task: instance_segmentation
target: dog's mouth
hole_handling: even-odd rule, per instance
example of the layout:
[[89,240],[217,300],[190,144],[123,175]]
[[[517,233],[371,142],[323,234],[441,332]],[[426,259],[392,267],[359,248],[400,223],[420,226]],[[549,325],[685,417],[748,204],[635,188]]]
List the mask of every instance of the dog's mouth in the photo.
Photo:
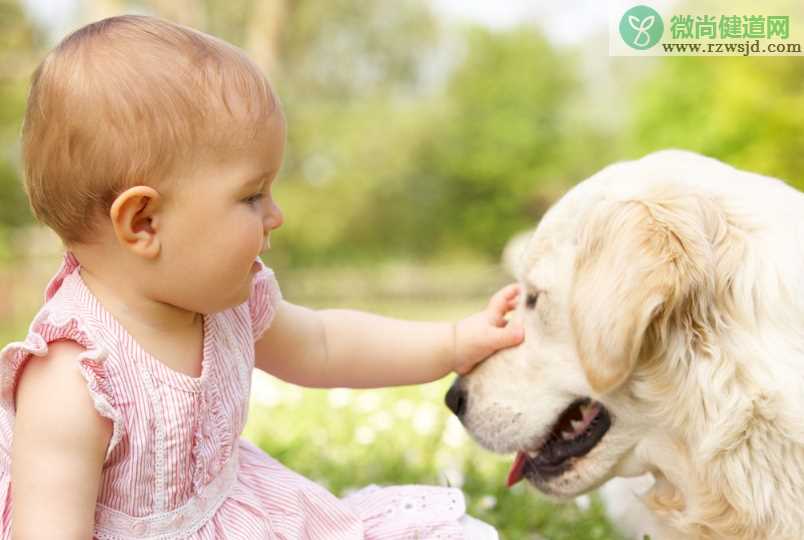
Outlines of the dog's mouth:
[[560,475],[571,467],[573,461],[590,452],[600,441],[611,426],[611,418],[605,407],[600,403],[587,398],[581,398],[571,403],[560,415],[550,431],[536,450],[527,450],[518,452],[508,477],[508,487],[512,486],[522,479],[527,473],[533,473],[537,478],[545,479]]

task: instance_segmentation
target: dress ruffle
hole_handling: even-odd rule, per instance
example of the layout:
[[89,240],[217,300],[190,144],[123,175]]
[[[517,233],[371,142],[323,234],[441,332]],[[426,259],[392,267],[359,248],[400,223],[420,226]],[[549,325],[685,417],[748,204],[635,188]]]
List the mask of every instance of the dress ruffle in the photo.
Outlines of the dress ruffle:
[[49,281],[44,294],[44,301],[47,302],[52,298],[61,286],[65,277],[72,273],[81,264],[71,251],[66,251],[62,260],[60,267],[57,272]]
[[431,486],[396,486],[382,487],[374,485],[361,489],[342,499],[337,498],[323,487],[289,469],[246,440],[240,439],[238,481],[229,496],[210,521],[192,537],[193,539],[235,537],[234,531],[243,530],[249,533],[243,537],[275,539],[325,538],[329,540],[371,540],[413,538],[433,540],[456,540],[464,538],[464,529],[459,520],[465,513],[465,499],[460,489]]
[[48,311],[42,311],[32,323],[25,341],[8,343],[0,352],[0,405],[12,418],[16,413],[16,406],[14,396],[18,378],[25,364],[32,355],[43,357],[48,354],[48,343],[62,339],[68,339],[76,342],[86,349],[75,358],[78,368],[86,382],[88,391],[98,412],[113,422],[113,432],[106,453],[106,460],[122,438],[124,431],[124,423],[122,415],[116,406],[115,399],[111,391],[104,363],[108,355],[107,351],[94,340],[83,326],[80,320],[71,316],[59,319]]
[[270,325],[275,315],[276,309],[282,298],[281,291],[273,270],[265,266],[259,257],[255,260],[260,265],[260,269],[255,276],[253,280],[249,303],[254,341],[258,340]]

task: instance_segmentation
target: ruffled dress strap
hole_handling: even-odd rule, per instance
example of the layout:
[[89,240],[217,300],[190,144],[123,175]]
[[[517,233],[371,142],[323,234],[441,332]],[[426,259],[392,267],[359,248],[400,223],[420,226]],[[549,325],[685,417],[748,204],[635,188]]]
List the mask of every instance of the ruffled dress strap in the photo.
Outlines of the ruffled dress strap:
[[68,280],[81,279],[76,273],[80,265],[73,253],[67,250],[59,269],[49,282],[45,292],[45,303],[32,321],[25,341],[11,342],[0,350],[0,408],[12,419],[16,414],[15,391],[21,371],[31,355],[42,357],[47,356],[49,343],[60,340],[73,340],[85,349],[76,358],[76,364],[87,385],[87,389],[99,414],[113,421],[113,433],[108,445],[106,455],[107,460],[124,433],[124,420],[115,398],[110,379],[108,365],[109,351],[84,318],[86,314],[81,305],[80,299],[76,297],[74,286],[61,290]]
[[272,269],[265,266],[261,259],[257,257],[256,262],[260,268],[252,280],[251,293],[248,300],[254,340],[258,340],[270,325],[275,315],[282,297],[278,282]]
[[68,250],[65,253],[60,267],[55,275],[50,279],[45,291],[44,298],[44,302],[48,302],[52,298],[62,285],[65,277],[71,274],[81,266],[78,260],[72,252]]

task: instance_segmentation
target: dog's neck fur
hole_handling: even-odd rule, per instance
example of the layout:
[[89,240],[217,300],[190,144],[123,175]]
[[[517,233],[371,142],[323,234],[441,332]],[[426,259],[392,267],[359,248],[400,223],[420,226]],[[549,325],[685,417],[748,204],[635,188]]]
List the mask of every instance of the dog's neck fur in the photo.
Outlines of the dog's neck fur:
[[654,413],[651,422],[656,435],[644,441],[649,450],[640,453],[655,468],[656,486],[645,498],[650,507],[686,537],[708,539],[801,539],[804,520],[804,420],[800,416],[804,406],[802,367],[804,363],[804,297],[799,286],[804,248],[787,228],[797,225],[800,217],[787,224],[780,220],[777,229],[760,229],[738,211],[739,200],[713,204],[712,199],[701,198],[699,219],[705,230],[708,250],[687,252],[707,255],[694,263],[696,268],[709,268],[698,282],[649,328],[641,360],[632,376],[633,397],[650,405]]
[[[685,320],[667,321],[678,330],[670,334],[660,354],[661,360],[644,363],[644,377],[639,377],[634,392],[650,398],[655,410],[657,423],[665,430],[652,441],[656,446],[644,454],[653,457],[657,482],[645,501],[657,514],[687,537],[706,539],[800,539],[804,521],[804,421],[795,417],[804,404],[799,391],[783,392],[784,386],[801,387],[800,375],[785,367],[804,363],[804,333],[779,329],[773,321],[804,321],[804,316],[796,305],[774,306],[777,310],[785,308],[785,313],[766,314],[766,306],[755,299],[749,305],[739,302],[713,306],[704,321]],[[742,311],[735,309],[735,304],[744,306]]]

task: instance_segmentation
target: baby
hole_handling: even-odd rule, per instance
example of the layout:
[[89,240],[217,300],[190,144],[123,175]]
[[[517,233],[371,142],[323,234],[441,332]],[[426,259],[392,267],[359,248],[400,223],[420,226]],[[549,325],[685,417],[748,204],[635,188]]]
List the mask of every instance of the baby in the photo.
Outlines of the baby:
[[342,499],[286,468],[240,436],[245,423],[253,367],[303,386],[368,388],[426,383],[455,372],[464,374],[496,350],[521,343],[524,330],[504,317],[516,304],[519,291],[513,284],[495,293],[486,309],[457,322],[408,322],[350,310],[312,310],[283,300],[273,272],[262,264],[259,254],[270,246],[270,233],[284,221],[270,190],[282,163],[286,126],[280,102],[259,70],[239,49],[209,35],[159,19],[123,15],[93,23],[74,32],[49,53],[34,74],[23,129],[25,188],[36,217],[59,235],[67,248],[61,268],[46,287],[45,300],[24,341],[11,343],[0,352],[0,494],[3,538],[129,538],[264,539],[497,538],[493,527],[465,515],[464,497],[458,489],[432,486],[369,486]]

